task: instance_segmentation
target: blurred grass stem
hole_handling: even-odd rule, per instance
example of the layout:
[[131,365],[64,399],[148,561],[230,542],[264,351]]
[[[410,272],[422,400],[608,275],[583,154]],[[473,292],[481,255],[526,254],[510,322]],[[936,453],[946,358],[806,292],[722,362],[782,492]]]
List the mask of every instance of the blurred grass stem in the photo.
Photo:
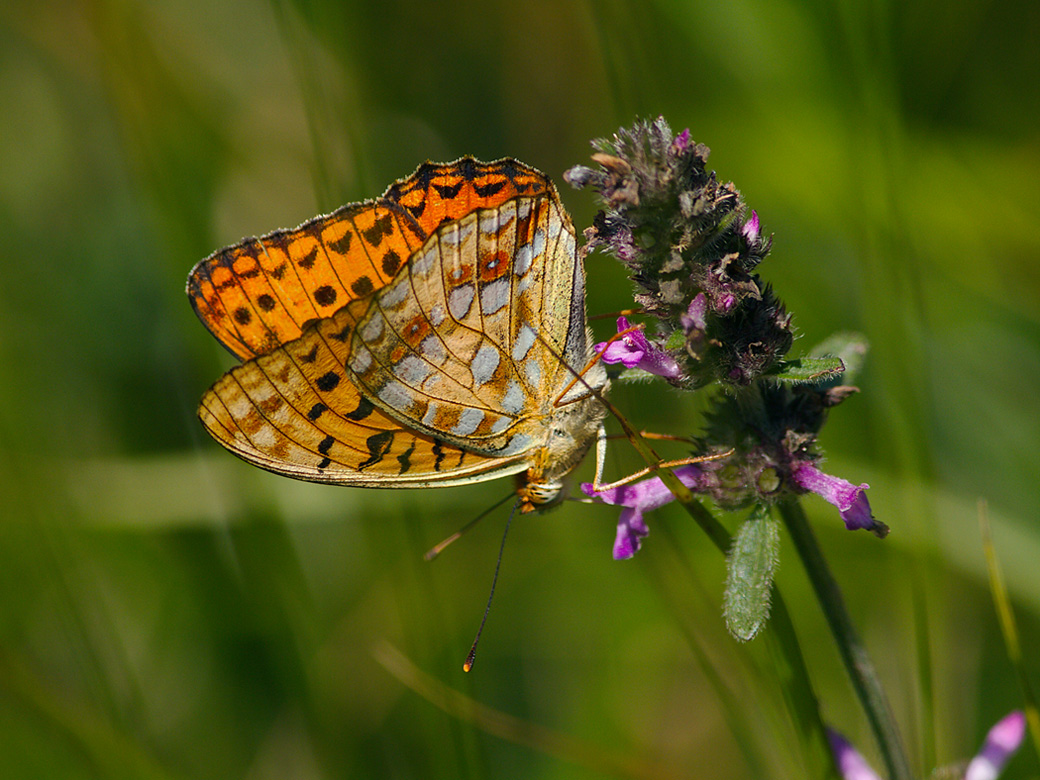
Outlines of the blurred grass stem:
[[912,780],[912,776],[898,729],[875,669],[851,621],[839,588],[823,556],[800,503],[796,501],[780,503],[780,511],[807,573],[837,645],[857,696],[866,714],[891,780]]

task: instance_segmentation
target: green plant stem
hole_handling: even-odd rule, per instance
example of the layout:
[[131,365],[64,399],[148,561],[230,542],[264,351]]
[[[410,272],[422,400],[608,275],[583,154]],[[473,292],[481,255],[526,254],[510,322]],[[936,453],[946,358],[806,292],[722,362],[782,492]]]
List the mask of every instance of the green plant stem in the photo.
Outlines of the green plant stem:
[[875,670],[847,612],[841,592],[823,556],[800,503],[795,500],[780,503],[780,511],[807,573],[837,645],[842,659],[874,734],[891,780],[912,780],[912,776],[896,723]]
[[[796,731],[803,738],[807,765],[817,777],[838,780],[841,776],[834,762],[834,757],[830,749],[818,702],[789,612],[778,588],[774,586],[772,612],[768,629],[763,634],[778,677],[782,694]],[[723,554],[727,554],[732,544],[732,536],[703,505],[691,496],[690,502],[680,502]],[[684,488],[669,470],[663,470],[658,473],[671,489],[670,476]]]
[[[787,708],[805,747],[807,765],[816,776],[828,780],[839,780],[840,775],[830,748],[816,695],[787,609],[778,588],[774,587],[774,598],[770,628],[765,634]],[[695,498],[693,494],[670,469],[660,469],[655,472],[723,555],[727,555],[732,545],[732,537],[722,524]],[[651,464],[660,463],[660,459],[643,438],[629,426],[625,418],[610,407],[636,450]]]

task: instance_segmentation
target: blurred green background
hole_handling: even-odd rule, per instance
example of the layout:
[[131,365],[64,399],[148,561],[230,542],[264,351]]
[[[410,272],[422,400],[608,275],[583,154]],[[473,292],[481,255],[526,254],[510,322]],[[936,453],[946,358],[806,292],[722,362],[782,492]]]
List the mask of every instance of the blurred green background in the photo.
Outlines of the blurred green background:
[[[376,194],[426,159],[515,156],[554,176],[589,156],[588,140],[658,113],[712,148],[711,166],[741,190],[776,243],[761,271],[788,304],[802,333],[796,353],[841,328],[864,331],[873,347],[856,396],[835,412],[823,436],[830,472],[870,484],[874,513],[893,529],[886,541],[846,532],[828,504],[807,500],[812,519],[884,681],[918,771],[973,755],[990,725],[1022,701],[995,620],[979,537],[978,500],[985,499],[1029,659],[1040,650],[1040,524],[1038,520],[1040,341],[1040,7],[1034,2],[584,1],[385,3],[17,0],[0,6],[0,362],[0,775],[11,778],[386,778],[799,777],[799,757],[759,644],[740,647],[726,635],[720,616],[722,557],[674,506],[651,516],[652,533],[634,562],[611,561],[615,510],[577,504],[514,524],[476,670],[460,672],[487,594],[506,510],[500,510],[431,565],[421,553],[510,490],[507,482],[427,492],[354,490],[298,483],[250,468],[211,443],[193,415],[199,395],[233,362],[196,320],[183,293],[188,269],[216,248]],[[780,576],[828,721],[880,762],[797,559],[785,537]],[[618,387],[613,398],[638,427],[681,434],[697,430],[699,402],[651,385]],[[446,712],[384,663],[402,657],[445,686],[516,720]],[[630,306],[628,281],[612,259],[590,257],[590,314]],[[595,213],[590,195],[561,190],[580,230]],[[639,465],[625,443],[613,445],[607,473],[619,476]],[[1027,746],[1004,776],[1036,778],[1039,764]]]

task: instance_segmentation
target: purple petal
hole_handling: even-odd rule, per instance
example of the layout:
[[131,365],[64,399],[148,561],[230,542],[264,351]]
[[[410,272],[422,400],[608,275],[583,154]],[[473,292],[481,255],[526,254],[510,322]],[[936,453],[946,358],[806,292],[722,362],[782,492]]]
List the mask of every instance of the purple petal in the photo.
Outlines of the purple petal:
[[645,353],[631,348],[631,344],[622,339],[610,343],[604,342],[595,345],[595,350],[600,353],[604,363],[612,364],[621,363],[627,368],[637,368],[644,357]]
[[622,510],[618,523],[616,537],[613,549],[613,559],[618,560],[630,559],[640,547],[642,538],[646,537],[649,531],[642,516],[642,512],[637,508],[626,508]]
[[873,518],[865,491],[870,487],[866,483],[856,486],[846,480],[825,474],[806,460],[793,465],[791,476],[795,483],[805,490],[816,493],[839,509],[840,514],[848,530],[866,529],[883,536],[887,531],[887,527]]
[[828,728],[827,736],[839,770],[845,780],[880,780],[879,776],[874,772],[863,757],[842,735]]
[[858,488],[855,497],[847,509],[839,511],[848,530],[865,529],[872,529],[875,525],[868,499],[864,490],[870,486],[864,484]]
[[707,301],[707,297],[702,291],[691,302],[686,313],[680,316],[680,321],[685,331],[689,333],[694,330],[703,331],[706,327],[706,317],[708,308]]
[[[650,511],[661,507],[674,500],[674,496],[658,476],[648,479],[597,492],[593,488],[592,483],[582,483],[581,488],[586,495],[599,499],[607,504],[638,508],[642,511]],[[695,490],[699,488],[703,471],[694,463],[673,469],[673,472],[685,486]]]
[[[645,335],[638,330],[627,334],[612,342],[603,342],[596,345],[595,350],[601,353],[601,359],[607,364],[621,363],[627,368],[637,368],[644,359],[649,348]],[[625,316],[619,316],[617,322],[618,333],[625,331],[631,326]]]
[[724,314],[729,312],[737,305],[738,301],[736,295],[727,292],[719,295],[715,302],[715,304],[720,313]]
[[690,145],[691,141],[689,128],[686,128],[673,140],[672,145],[676,152],[681,153],[685,151]]
[[967,768],[964,780],[993,780],[997,778],[1007,761],[1017,750],[1023,741],[1026,726],[1024,714],[1017,710],[1007,715],[990,730],[982,747]]
[[[614,559],[620,560],[632,557],[639,548],[642,540],[649,532],[642,513],[659,508],[674,500],[674,496],[659,477],[648,479],[597,492],[590,483],[583,483],[580,488],[588,496],[597,498],[605,503],[624,507],[619,518],[613,552]],[[697,465],[690,464],[675,469],[674,474],[689,488],[696,489],[700,486],[702,471]]]
[[[649,342],[642,330],[635,330],[610,343],[604,342],[595,345],[595,350],[601,354],[601,359],[608,364],[621,363],[627,368],[637,368],[656,375],[674,378],[680,375],[679,366],[672,357]],[[630,325],[626,317],[620,316],[617,321],[618,334],[628,330]]]
[[742,235],[744,236],[748,243],[752,243],[759,237],[760,225],[758,216],[756,211],[752,210],[751,218],[744,224],[741,230]]

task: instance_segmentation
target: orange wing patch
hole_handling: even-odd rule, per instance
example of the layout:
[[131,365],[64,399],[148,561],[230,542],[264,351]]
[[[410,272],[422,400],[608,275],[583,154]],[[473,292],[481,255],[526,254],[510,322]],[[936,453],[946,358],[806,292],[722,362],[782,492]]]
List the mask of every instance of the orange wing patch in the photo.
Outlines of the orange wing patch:
[[202,322],[223,345],[243,361],[262,355],[300,336],[312,321],[329,317],[348,303],[386,287],[409,257],[442,222],[457,219],[478,208],[494,207],[518,195],[535,195],[554,190],[552,183],[538,171],[509,158],[486,164],[467,157],[450,164],[423,164],[409,177],[390,186],[381,198],[343,207],[328,215],[317,217],[292,230],[281,230],[222,249],[198,263],[189,276],[187,290],[191,304]]
[[504,159],[489,163],[480,163],[469,156],[448,164],[424,163],[409,177],[390,186],[383,196],[400,204],[414,217],[426,236],[431,235],[443,222],[458,219],[479,208],[494,208],[519,195],[536,196],[551,191],[555,194],[555,187],[544,174],[513,159]]
[[406,211],[389,201],[346,206],[329,215],[319,217],[291,230],[282,230],[220,250],[199,263],[190,274],[187,289],[190,300],[200,319],[220,342],[244,361],[267,352],[298,337],[312,321],[330,316],[344,305],[385,286],[422,240],[422,231]]

